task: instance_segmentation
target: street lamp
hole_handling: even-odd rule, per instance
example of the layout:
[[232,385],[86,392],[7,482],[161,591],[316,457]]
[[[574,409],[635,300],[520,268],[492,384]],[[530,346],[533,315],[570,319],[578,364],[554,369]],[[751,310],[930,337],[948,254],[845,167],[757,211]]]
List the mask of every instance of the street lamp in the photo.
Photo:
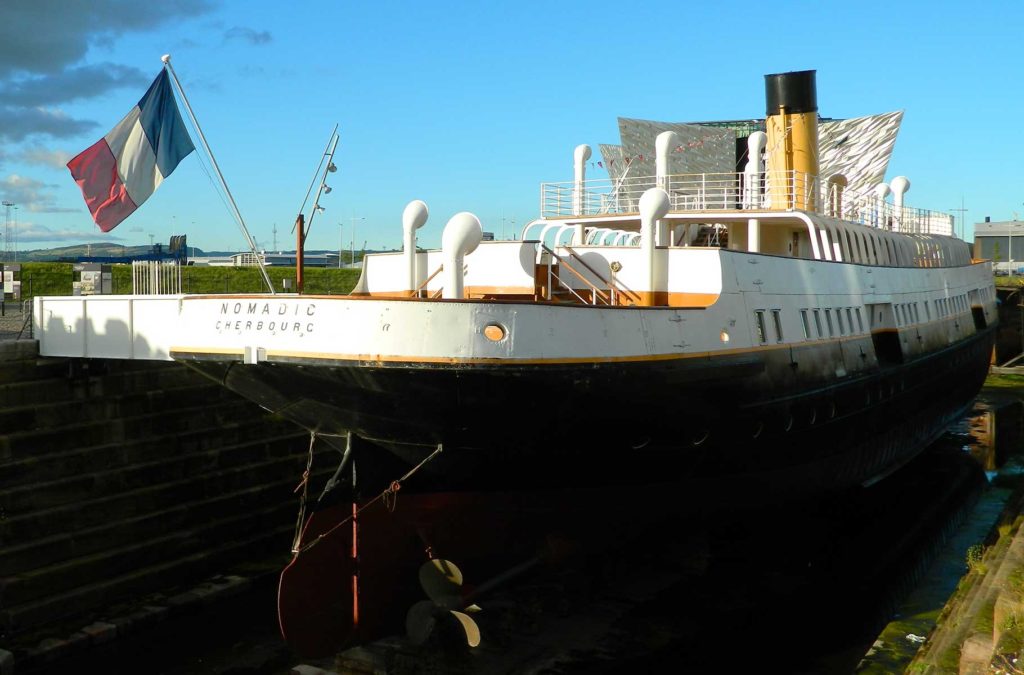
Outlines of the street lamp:
[[354,264],[354,246],[355,242],[356,222],[359,221],[365,221],[365,217],[358,217],[352,216],[351,220],[352,220],[351,246],[350,257],[350,263]]
[[0,204],[5,207],[6,211],[4,238],[4,248],[3,253],[5,262],[9,260],[11,245],[11,235],[10,231],[11,219],[11,209],[16,205],[12,202],[4,199]]
[[1020,223],[1015,220],[1009,224],[1008,229],[1008,275],[1012,277],[1013,275],[1012,241],[1012,235],[1013,229],[1019,227],[1021,223]]

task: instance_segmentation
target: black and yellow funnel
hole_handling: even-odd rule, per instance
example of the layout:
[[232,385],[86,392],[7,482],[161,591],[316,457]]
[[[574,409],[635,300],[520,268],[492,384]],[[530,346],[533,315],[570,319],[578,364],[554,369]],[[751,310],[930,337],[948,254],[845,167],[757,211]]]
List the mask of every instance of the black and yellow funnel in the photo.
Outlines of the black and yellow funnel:
[[817,182],[819,173],[816,83],[814,70],[765,75],[766,101],[767,166],[772,208],[787,209],[815,210],[817,205]]

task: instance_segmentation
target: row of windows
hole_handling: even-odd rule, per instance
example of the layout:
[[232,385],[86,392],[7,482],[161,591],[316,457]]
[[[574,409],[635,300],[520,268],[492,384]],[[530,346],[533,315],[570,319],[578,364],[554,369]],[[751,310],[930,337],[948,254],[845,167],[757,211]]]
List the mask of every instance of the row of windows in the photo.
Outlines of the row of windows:
[[[961,294],[950,298],[942,298],[930,301],[921,301],[925,309],[926,320],[930,322],[932,314],[929,302],[934,303],[936,318],[942,318],[959,313],[964,313],[970,310],[967,294]],[[898,326],[904,326],[913,323],[920,323],[920,315],[918,309],[918,302],[910,303],[896,303],[894,307]]]
[[[898,303],[894,304],[894,309],[897,325],[900,326],[908,325],[912,323],[920,323],[920,315],[917,301],[909,303]],[[930,321],[930,311],[928,308],[928,302],[924,301],[926,313],[926,319]]]
[[[801,309],[800,313],[804,339],[808,339],[851,335],[856,332],[861,333],[865,332],[861,308],[844,307],[846,308],[823,308]],[[853,321],[856,320],[856,329]]]
[[[860,306],[839,308],[805,308],[799,310],[804,339],[809,340],[866,333]],[[766,313],[770,313],[770,321],[775,341],[781,343],[784,339],[780,309],[754,310],[755,328],[759,342],[766,345],[769,337]],[[953,297],[933,300],[937,319],[955,314],[969,311],[967,295],[962,294]],[[898,327],[921,322],[919,303],[915,302],[897,303],[893,305]],[[923,303],[927,322],[931,320],[932,313],[927,299]]]
[[[760,343],[765,344],[767,341],[767,334],[765,322],[765,310],[756,310],[754,313],[755,325]],[[775,333],[775,338],[778,343],[784,340],[781,319],[781,310],[774,308],[771,312],[772,322]]]
[[827,239],[833,248],[832,253],[844,261],[880,265],[914,267],[937,267],[968,264],[970,260],[967,247],[960,242],[952,241],[947,238],[921,234],[898,234],[879,228],[834,223],[820,224],[823,242]]
[[[799,310],[804,339],[843,336],[866,332],[860,307],[846,307],[844,308],[807,308]],[[755,326],[760,343],[765,344],[768,340],[768,333],[766,326],[765,310],[756,310],[754,314]],[[781,310],[773,308],[770,312],[775,341],[781,343],[784,339],[781,316]]]

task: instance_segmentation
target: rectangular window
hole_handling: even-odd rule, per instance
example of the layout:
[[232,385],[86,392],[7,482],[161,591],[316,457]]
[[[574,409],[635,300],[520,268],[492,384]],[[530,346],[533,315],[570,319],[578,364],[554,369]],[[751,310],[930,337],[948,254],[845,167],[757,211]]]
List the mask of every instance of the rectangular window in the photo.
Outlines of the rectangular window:
[[820,338],[824,336],[821,318],[820,309],[814,309],[813,312],[816,328],[817,337]]
[[809,321],[808,316],[808,309],[801,309],[800,313],[804,339],[807,340],[811,338]]
[[919,303],[915,301],[912,306],[913,319],[916,323],[920,323],[919,307]]
[[926,311],[926,320],[929,321],[931,320],[931,315],[929,305],[929,303],[926,299],[923,303]]
[[764,310],[757,310],[754,312],[755,318],[755,326],[757,333],[758,340],[762,344],[766,343],[766,333],[764,317]]
[[852,308],[846,308],[846,312],[847,324],[849,328],[849,331],[852,335],[854,332],[854,324],[852,316]]
[[775,309],[772,311],[772,315],[774,326],[776,338],[777,342],[783,342],[783,335],[781,319],[781,310]]
[[836,317],[839,335],[844,335],[846,331],[845,330],[841,308],[836,308]]
[[860,333],[864,333],[865,331],[861,311],[860,307],[857,307],[855,311],[857,319],[858,328]]
[[897,326],[902,325],[902,316],[900,310],[900,304],[894,304],[895,315]]
[[828,331],[829,337],[834,337],[834,333],[832,317],[830,308],[825,308],[825,315]]

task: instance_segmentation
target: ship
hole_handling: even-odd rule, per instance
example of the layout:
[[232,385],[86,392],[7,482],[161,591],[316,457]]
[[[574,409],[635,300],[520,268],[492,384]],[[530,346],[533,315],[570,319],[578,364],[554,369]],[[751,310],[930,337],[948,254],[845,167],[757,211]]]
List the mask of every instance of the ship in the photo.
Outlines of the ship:
[[[542,214],[516,240],[483,241],[482,225],[473,213],[458,213],[446,223],[440,250],[418,250],[415,234],[430,215],[424,202],[413,201],[403,210],[403,251],[366,255],[358,284],[349,296],[184,296],[179,321],[188,327],[170,355],[340,447],[359,440],[368,477],[380,467],[381,481],[417,468],[416,489],[439,492],[542,489],[679,480],[700,500],[721,481],[781,492],[834,490],[878,480],[916,455],[965,409],[986,376],[997,318],[991,264],[972,259],[968,245],[953,235],[950,215],[904,205],[909,179],[881,182],[892,143],[892,115],[830,123],[830,148],[819,137],[815,70],[766,76],[766,118],[758,124],[680,124],[659,133],[656,126],[638,151],[604,155],[613,179],[586,180],[591,147],[574,148],[574,181],[541,185]],[[673,163],[714,165],[717,157],[733,172],[673,173]]]
[[[457,617],[471,644],[481,636],[464,610],[494,581],[560,556],[565,540],[593,552],[655,513],[689,513],[861,489],[903,467],[966,411],[987,375],[998,320],[992,268],[955,235],[950,214],[906,206],[907,176],[884,180],[902,112],[847,119],[819,117],[815,70],[766,75],[764,119],[670,124],[620,118],[619,146],[576,146],[572,153],[573,181],[541,184],[539,216],[511,240],[487,238],[477,215],[462,211],[447,219],[439,250],[421,250],[416,235],[430,217],[427,204],[413,199],[401,213],[403,249],[365,255],[358,283],[349,295],[267,294],[141,296],[134,298],[36,299],[34,317],[42,355],[174,359],[310,431],[310,464],[298,487],[302,496],[291,562],[281,578],[278,606],[282,631],[298,654],[327,655],[346,639],[365,639],[394,630],[417,593],[429,595],[406,614],[407,631],[424,641],[439,614]],[[454,561],[464,568],[478,590],[466,593]],[[595,162],[609,177],[586,178]]]

